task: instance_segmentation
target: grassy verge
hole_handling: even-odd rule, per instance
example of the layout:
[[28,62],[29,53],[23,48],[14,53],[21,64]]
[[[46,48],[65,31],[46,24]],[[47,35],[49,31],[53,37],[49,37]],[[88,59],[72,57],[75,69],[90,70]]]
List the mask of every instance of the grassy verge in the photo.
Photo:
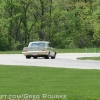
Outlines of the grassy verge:
[[22,51],[0,51],[0,54],[22,54]]
[[97,53],[98,52],[99,54],[100,50],[99,48],[85,48],[81,49],[77,48],[78,49],[57,49],[55,50],[59,53]]
[[[88,70],[74,69],[56,68],[37,67],[33,66],[34,67],[28,66],[4,66],[0,65],[0,94],[11,95],[19,95],[23,94],[38,95],[42,96],[42,94],[53,95],[66,95],[66,98],[58,99],[61,100],[96,100],[100,100],[100,70]],[[42,100],[59,100],[57,99],[47,99],[42,98]]]
[[80,57],[82,58],[78,58],[76,59],[87,60],[100,60],[100,57]]
[[[58,52],[56,53],[98,53],[96,52],[100,53],[100,49],[98,48],[99,49],[94,48],[90,48],[86,49],[88,48],[80,49],[76,48],[78,49],[54,49]],[[0,54],[21,54],[23,52],[21,51],[0,51]]]

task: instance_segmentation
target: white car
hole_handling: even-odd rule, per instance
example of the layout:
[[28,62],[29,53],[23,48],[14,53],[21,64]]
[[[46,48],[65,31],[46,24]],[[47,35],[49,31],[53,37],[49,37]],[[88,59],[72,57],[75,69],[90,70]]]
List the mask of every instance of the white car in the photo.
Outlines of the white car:
[[55,59],[56,55],[57,52],[56,52],[54,48],[52,48],[50,42],[46,41],[36,41],[34,42],[30,42],[28,46],[29,47],[24,47],[22,53],[23,54],[25,55],[26,59],[30,59],[32,57],[35,59],[37,59],[37,57],[44,57],[45,59],[49,59],[51,56],[51,59]]

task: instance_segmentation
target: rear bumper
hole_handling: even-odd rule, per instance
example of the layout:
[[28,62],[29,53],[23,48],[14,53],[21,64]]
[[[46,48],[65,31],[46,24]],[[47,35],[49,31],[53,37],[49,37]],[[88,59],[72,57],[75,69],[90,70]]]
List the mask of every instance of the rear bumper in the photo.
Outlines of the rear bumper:
[[40,57],[48,55],[48,52],[46,51],[29,51],[27,52],[23,52],[21,53],[25,56],[40,56]]

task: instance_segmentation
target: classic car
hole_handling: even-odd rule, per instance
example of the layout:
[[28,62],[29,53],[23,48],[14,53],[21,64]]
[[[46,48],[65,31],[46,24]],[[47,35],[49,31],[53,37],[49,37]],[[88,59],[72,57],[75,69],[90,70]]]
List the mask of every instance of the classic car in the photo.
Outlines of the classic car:
[[33,41],[35,42],[30,42],[28,46],[29,47],[24,47],[22,53],[23,54],[25,54],[23,55],[27,58],[25,59],[30,59],[32,57],[35,59],[37,59],[37,57],[44,57],[46,59],[50,59],[48,58],[55,59],[57,51],[56,53],[55,49],[51,46],[50,42],[46,41]]

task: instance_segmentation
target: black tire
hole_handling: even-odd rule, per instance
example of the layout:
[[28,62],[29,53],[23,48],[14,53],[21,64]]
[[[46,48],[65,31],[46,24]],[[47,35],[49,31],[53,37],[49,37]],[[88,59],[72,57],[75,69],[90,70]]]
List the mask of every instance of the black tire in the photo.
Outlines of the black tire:
[[56,54],[55,52],[54,56],[51,57],[51,59],[55,59],[56,58]]
[[32,57],[35,59],[37,59],[37,56]]
[[26,56],[26,59],[30,59],[32,57],[30,56]]
[[45,56],[45,59],[49,59],[50,55],[50,52],[49,54]]

